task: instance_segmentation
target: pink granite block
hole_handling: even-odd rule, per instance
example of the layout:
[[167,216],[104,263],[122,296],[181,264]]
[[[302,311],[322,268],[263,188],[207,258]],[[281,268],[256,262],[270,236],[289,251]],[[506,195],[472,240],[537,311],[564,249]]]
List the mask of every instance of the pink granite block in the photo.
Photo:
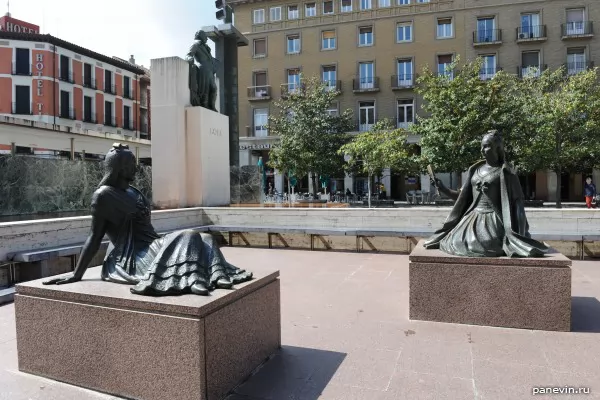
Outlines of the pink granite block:
[[504,327],[558,331],[570,331],[571,323],[571,261],[561,254],[553,252],[543,258],[475,258],[451,256],[439,250],[426,250],[421,240],[409,258],[409,319]]

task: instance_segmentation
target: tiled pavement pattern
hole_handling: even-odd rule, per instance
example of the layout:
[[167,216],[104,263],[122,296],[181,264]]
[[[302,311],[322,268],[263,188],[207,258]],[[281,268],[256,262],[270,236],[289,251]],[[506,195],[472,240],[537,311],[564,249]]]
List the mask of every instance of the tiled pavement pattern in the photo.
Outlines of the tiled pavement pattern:
[[[401,255],[228,248],[222,250],[232,263],[251,270],[252,264],[265,263],[281,269],[282,315],[282,349],[235,391],[227,400],[355,400],[392,400],[565,399],[600,399],[600,261],[573,262],[573,333],[544,332],[412,321],[408,321],[408,256]],[[15,400],[114,399],[116,398],[18,372],[13,304],[0,307],[0,399]],[[589,395],[531,395],[535,386],[563,386],[590,387]]]

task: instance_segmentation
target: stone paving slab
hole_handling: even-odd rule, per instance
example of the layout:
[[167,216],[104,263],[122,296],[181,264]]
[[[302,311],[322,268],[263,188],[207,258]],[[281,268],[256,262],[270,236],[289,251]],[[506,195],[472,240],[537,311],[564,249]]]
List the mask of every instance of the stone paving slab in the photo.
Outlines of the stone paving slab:
[[[269,264],[280,269],[282,304],[282,349],[231,394],[227,400],[422,400],[593,399],[600,399],[600,292],[600,261],[573,261],[572,300],[572,332],[549,332],[439,323],[408,320],[408,255],[353,253],[323,253],[303,251],[224,247],[223,252],[232,263],[251,270],[253,264]],[[18,372],[13,304],[0,306],[0,399],[15,400],[112,399],[116,398]],[[571,387],[590,387],[589,395],[532,395],[534,386]]]

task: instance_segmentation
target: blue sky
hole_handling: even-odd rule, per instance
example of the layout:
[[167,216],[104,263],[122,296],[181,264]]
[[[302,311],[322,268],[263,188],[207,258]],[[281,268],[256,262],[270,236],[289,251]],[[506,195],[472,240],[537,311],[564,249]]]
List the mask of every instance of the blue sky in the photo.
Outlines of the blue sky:
[[[133,54],[137,63],[149,67],[150,59],[174,56],[184,57],[193,42],[194,33],[202,27],[220,23],[215,18],[214,0],[103,0],[94,2],[77,0],[10,0],[10,12],[14,18],[39,25],[42,33],[48,33],[94,51],[110,56],[115,56],[127,59]],[[6,13],[6,3],[0,5],[0,16]]]

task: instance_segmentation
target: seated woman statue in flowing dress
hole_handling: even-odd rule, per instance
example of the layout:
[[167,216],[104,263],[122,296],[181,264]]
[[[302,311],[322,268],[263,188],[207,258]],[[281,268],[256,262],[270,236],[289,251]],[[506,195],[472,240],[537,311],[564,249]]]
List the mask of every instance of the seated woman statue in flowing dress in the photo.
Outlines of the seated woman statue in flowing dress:
[[129,184],[134,180],[136,168],[135,157],[126,145],[114,144],[105,159],[106,173],[98,188],[93,195],[91,204],[92,214],[91,233],[84,245],[74,272],[70,277],[47,280],[44,284],[63,284],[80,281],[89,264],[98,250],[106,233],[110,242],[102,267],[101,278],[106,281],[134,285],[130,290],[135,294],[156,296],[189,293],[207,295],[215,288],[229,289],[234,284],[252,279],[252,273],[237,268],[226,261],[212,235],[189,230],[181,230],[161,236],[156,233],[151,223],[150,212],[151,204],[140,191]]
[[481,151],[485,160],[479,161],[468,169],[468,178],[460,190],[456,191],[447,188],[437,177],[433,183],[440,191],[456,201],[450,214],[441,229],[425,242],[424,247],[430,249],[439,249],[449,254],[470,257],[543,257],[548,250],[547,246],[531,238],[527,219],[525,213],[523,195],[519,180],[510,165],[506,162],[502,137],[495,129],[484,135],[481,144]]

